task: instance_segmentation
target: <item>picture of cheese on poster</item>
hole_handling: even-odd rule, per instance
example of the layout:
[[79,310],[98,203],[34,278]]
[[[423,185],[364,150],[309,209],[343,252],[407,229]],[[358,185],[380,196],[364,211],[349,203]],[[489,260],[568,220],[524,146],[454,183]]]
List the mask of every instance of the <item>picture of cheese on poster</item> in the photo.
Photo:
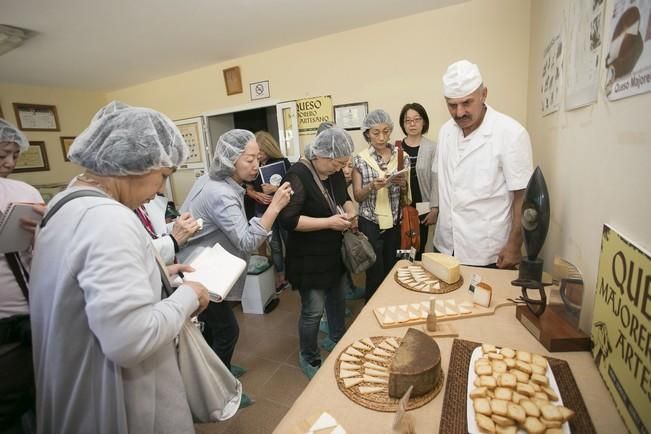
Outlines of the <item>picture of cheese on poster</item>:
[[610,18],[610,34],[607,41],[609,45],[604,64],[605,72],[605,89],[608,99],[612,101],[651,91],[651,0],[615,0],[613,8],[613,12]]
[[597,368],[614,400],[619,412],[630,432],[643,432],[644,427],[651,428],[651,256],[608,225],[604,224],[592,326],[593,355]]

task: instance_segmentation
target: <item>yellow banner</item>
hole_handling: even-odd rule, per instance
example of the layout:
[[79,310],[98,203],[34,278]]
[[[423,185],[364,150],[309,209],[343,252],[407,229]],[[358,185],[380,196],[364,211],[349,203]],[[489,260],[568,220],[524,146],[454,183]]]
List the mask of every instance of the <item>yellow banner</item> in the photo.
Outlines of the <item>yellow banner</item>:
[[301,99],[296,101],[297,107],[297,118],[299,135],[311,135],[315,134],[318,127],[322,122],[334,122],[333,109],[331,96],[320,96],[311,98]]
[[593,355],[598,369],[609,390],[624,421],[630,432],[648,433],[651,426],[651,258],[648,254],[623,237],[612,228],[604,225],[592,327]]

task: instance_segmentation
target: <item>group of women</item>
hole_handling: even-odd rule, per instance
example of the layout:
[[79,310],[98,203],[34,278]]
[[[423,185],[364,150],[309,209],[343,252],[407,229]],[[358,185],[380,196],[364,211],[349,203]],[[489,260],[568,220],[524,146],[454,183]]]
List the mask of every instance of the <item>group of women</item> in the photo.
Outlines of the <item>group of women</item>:
[[[174,340],[186,320],[197,315],[205,323],[209,344],[228,368],[240,332],[229,300],[240,300],[246,276],[241,276],[224,303],[209,302],[207,290],[200,283],[184,280],[169,296],[162,290],[161,281],[190,268],[182,264],[164,265],[134,211],[155,196],[165,181],[187,158],[188,148],[171,120],[159,112],[112,102],[97,113],[86,130],[75,139],[68,157],[86,170],[49,203],[44,224],[35,239],[29,282],[29,305],[36,390],[37,427],[39,432],[111,432],[174,433],[195,432],[178,367]],[[298,162],[289,167],[282,184],[272,190],[263,184],[253,190],[268,196],[254,218],[246,219],[244,200],[247,182],[255,184],[260,164],[283,157],[264,144],[266,137],[243,130],[232,130],[219,137],[208,173],[197,180],[180,210],[203,222],[203,228],[188,238],[175,256],[180,264],[198,248],[220,243],[227,251],[246,260],[274,233],[285,234],[284,263],[276,258],[277,271],[300,293],[302,306],[299,321],[300,365],[310,378],[322,364],[317,343],[320,318],[327,311],[329,339],[335,344],[344,334],[345,289],[349,277],[341,259],[342,232],[358,229],[367,235],[377,253],[377,263],[367,271],[366,298],[370,297],[395,263],[399,239],[399,195],[406,194],[416,201],[435,201],[436,187],[430,171],[435,146],[423,136],[429,126],[426,111],[416,103],[403,107],[399,121],[406,136],[402,146],[415,165],[415,175],[387,178],[396,168],[397,152],[389,140],[394,125],[385,110],[370,111],[361,129],[369,147],[353,157],[354,143],[347,131],[332,125],[319,133]],[[9,125],[0,142],[15,145],[14,161],[27,142],[21,132]],[[423,225],[434,223],[435,214],[422,215]],[[347,191],[352,181],[353,199]]]

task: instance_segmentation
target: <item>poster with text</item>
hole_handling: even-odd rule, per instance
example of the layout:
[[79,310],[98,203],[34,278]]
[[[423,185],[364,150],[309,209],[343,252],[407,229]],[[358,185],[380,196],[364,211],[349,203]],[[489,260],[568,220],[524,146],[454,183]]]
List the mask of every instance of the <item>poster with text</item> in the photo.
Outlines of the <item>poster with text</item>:
[[609,391],[625,424],[630,432],[648,433],[651,426],[651,258],[649,254],[624,237],[606,224],[603,231],[592,327],[593,355],[597,368]]
[[542,108],[543,115],[547,115],[551,113],[555,112],[559,109],[560,101],[560,84],[562,75],[563,49],[562,33],[560,32],[551,38],[544,51],[541,87]]
[[568,48],[565,61],[565,110],[570,110],[588,105],[597,100],[599,85],[600,64],[602,49],[604,13],[604,0],[575,0],[568,3],[568,24],[567,28],[568,40]]
[[297,119],[299,135],[312,135],[316,133],[319,125],[323,122],[334,122],[333,109],[331,96],[316,97],[301,99],[296,101],[297,109]]
[[651,0],[615,0],[612,15],[610,19],[610,37],[608,41],[609,46],[605,61],[605,91],[608,99],[612,101],[651,91]]

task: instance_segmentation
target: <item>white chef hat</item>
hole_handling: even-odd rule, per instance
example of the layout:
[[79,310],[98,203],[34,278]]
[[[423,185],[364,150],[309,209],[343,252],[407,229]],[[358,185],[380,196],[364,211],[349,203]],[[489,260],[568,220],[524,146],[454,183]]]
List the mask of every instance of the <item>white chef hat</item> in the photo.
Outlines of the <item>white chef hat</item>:
[[448,68],[442,79],[443,85],[443,93],[446,98],[462,98],[469,95],[478,89],[483,81],[478,66],[464,59],[451,64]]

